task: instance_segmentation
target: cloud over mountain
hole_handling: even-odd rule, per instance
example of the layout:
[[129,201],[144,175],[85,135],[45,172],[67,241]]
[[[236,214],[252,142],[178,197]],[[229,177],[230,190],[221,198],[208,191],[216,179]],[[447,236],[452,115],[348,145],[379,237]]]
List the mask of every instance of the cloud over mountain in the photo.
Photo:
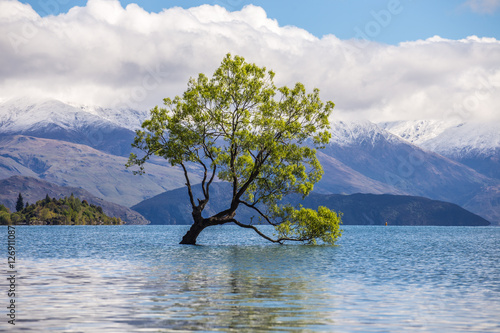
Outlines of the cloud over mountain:
[[164,97],[180,94],[185,90],[187,80],[201,72],[211,74],[227,52],[244,56],[247,60],[275,70],[277,85],[292,85],[299,80],[309,88],[321,88],[323,98],[335,101],[337,112],[347,117],[365,118],[375,121],[430,118],[500,119],[500,41],[492,38],[479,38],[472,36],[462,40],[451,40],[435,37],[426,40],[412,41],[393,46],[360,40],[341,40],[332,34],[318,38],[304,30],[291,26],[280,26],[276,20],[269,19],[262,8],[250,5],[240,11],[230,12],[219,6],[206,5],[189,9],[173,8],[150,14],[135,3],[123,8],[117,0],[89,0],[85,7],[75,7],[65,14],[41,17],[29,6],[16,1],[0,1],[0,100],[21,95],[39,95],[78,103],[139,108],[149,108],[160,103]]

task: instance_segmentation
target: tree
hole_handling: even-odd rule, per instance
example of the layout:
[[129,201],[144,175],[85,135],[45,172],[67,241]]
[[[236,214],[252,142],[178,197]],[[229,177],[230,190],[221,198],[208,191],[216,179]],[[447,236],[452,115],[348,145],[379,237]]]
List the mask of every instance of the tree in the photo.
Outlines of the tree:
[[23,210],[24,206],[23,198],[21,194],[20,192],[16,203],[16,211],[18,212],[22,210]]
[[[182,96],[164,99],[165,108],[154,107],[151,111],[151,117],[142,124],[143,130],[138,130],[132,146],[142,151],[145,155],[140,158],[135,154],[131,154],[126,167],[139,166],[138,175],[145,172],[144,165],[151,156],[156,155],[165,158],[174,166],[180,166],[183,170],[192,211],[193,224],[182,240],[180,244],[195,244],[198,236],[206,227],[228,223],[255,230],[262,237],[273,242],[297,241],[313,243],[318,239],[333,244],[340,235],[340,216],[324,207],[314,210],[279,203],[284,197],[294,193],[307,196],[322,176],[323,170],[316,156],[316,149],[325,145],[330,139],[328,119],[334,106],[332,102],[323,103],[320,99],[318,88],[309,94],[301,83],[297,83],[294,88],[282,87],[278,88],[273,84],[274,73],[247,62],[241,57],[228,54],[210,79],[203,74],[189,80],[187,89]],[[202,213],[210,199],[210,186],[216,178],[232,185],[232,195],[226,209],[210,217],[203,217]],[[272,237],[263,233],[253,221],[240,221],[235,217],[239,206],[246,206],[253,210],[259,221],[275,226],[276,232]],[[203,170],[201,198],[194,198],[188,164],[198,164]]]
[[0,204],[0,225],[7,225],[12,223],[11,221],[11,217],[10,210],[2,204]]
[[11,218],[11,214],[5,211],[1,210],[0,211],[0,225],[8,225],[12,223]]
[[10,214],[10,211],[7,207],[2,204],[0,204],[0,212],[5,212]]

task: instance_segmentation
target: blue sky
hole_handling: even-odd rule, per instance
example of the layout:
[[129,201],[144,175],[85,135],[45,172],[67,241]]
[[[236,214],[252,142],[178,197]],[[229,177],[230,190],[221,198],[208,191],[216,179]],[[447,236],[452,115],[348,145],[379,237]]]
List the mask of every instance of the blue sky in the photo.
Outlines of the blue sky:
[[[165,8],[177,6],[188,8],[206,4],[222,6],[231,11],[239,10],[249,3],[262,7],[270,18],[277,20],[280,26],[291,25],[302,28],[319,37],[331,33],[341,39],[363,38],[389,44],[428,38],[436,35],[450,39],[461,39],[472,35],[500,39],[500,0],[448,0],[444,1],[428,0],[352,0],[305,1],[301,0],[276,1],[278,0],[260,0],[249,1],[243,0],[219,0],[211,1],[189,0],[169,0],[165,1],[151,0],[140,1],[120,0],[123,6],[135,2],[149,12],[158,12]],[[28,3],[42,16],[66,12],[75,5],[85,6],[86,1],[48,0],[20,1]]]

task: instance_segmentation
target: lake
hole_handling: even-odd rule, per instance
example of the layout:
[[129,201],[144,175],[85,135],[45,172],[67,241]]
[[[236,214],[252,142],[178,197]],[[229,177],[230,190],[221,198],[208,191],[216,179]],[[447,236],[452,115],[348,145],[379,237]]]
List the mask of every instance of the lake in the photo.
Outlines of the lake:
[[[500,227],[427,227],[343,226],[344,232],[337,246],[278,245],[267,242],[251,231],[232,226],[209,227],[200,236],[198,246],[177,245],[188,226],[17,226],[16,231],[17,268],[16,326],[8,325],[5,314],[8,297],[2,291],[2,320],[0,327],[22,332],[298,332],[500,332]],[[2,227],[2,237],[7,245],[7,227]]]

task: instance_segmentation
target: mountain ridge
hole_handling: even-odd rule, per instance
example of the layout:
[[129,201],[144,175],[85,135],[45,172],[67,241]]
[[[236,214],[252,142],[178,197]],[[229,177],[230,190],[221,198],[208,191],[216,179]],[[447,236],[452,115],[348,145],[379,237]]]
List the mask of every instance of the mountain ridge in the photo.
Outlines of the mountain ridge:
[[[168,162],[159,158],[153,158],[146,168],[146,176],[141,177],[123,174],[131,171],[124,169],[125,158],[131,150],[130,144],[134,135],[132,131],[147,117],[147,112],[71,104],[48,100],[40,102],[27,100],[0,103],[0,178],[18,174],[49,180],[62,185],[83,186],[95,195],[129,206],[155,195],[184,185],[183,175],[170,167]],[[500,156],[493,155],[486,161],[475,158],[469,161],[445,156],[422,147],[418,141],[396,135],[392,129],[396,123],[376,124],[369,121],[348,121],[332,120],[332,138],[326,149],[318,151],[318,157],[325,171],[323,178],[315,187],[315,192],[326,194],[342,193],[346,194],[361,193],[412,195],[453,202],[492,221],[500,221],[500,181],[491,171]],[[449,128],[455,126],[454,122],[444,124],[437,121],[424,121],[427,134],[419,138],[437,139]],[[22,126],[22,121],[17,123],[17,129],[1,119],[9,119],[9,112],[30,114],[41,112]],[[23,147],[21,143],[13,144],[13,140],[20,139],[16,135],[24,136],[29,147]],[[201,175],[200,170],[191,168],[195,179]],[[54,140],[48,145],[40,140]]]
[[468,166],[486,176],[500,180],[500,123],[488,122],[462,122],[458,120],[446,121],[438,120],[405,121],[388,123],[380,123],[381,127],[394,134],[426,150],[431,151]]
[[[387,223],[393,225],[438,225],[485,226],[490,224],[490,222],[454,204],[420,197],[383,194],[354,194],[348,195],[312,193],[304,199],[297,195],[290,196],[283,200],[282,203],[300,204],[307,208],[317,209],[320,205],[343,213],[343,224],[350,225],[383,225]],[[186,188],[165,192],[131,207],[150,220],[152,224],[192,224],[191,211]],[[230,202],[231,192],[229,183],[212,183],[211,188],[211,198],[203,215],[207,217],[225,209]],[[241,205],[237,212],[236,217],[240,222],[248,223],[256,212]],[[194,196],[201,197],[201,186],[193,185]]]

